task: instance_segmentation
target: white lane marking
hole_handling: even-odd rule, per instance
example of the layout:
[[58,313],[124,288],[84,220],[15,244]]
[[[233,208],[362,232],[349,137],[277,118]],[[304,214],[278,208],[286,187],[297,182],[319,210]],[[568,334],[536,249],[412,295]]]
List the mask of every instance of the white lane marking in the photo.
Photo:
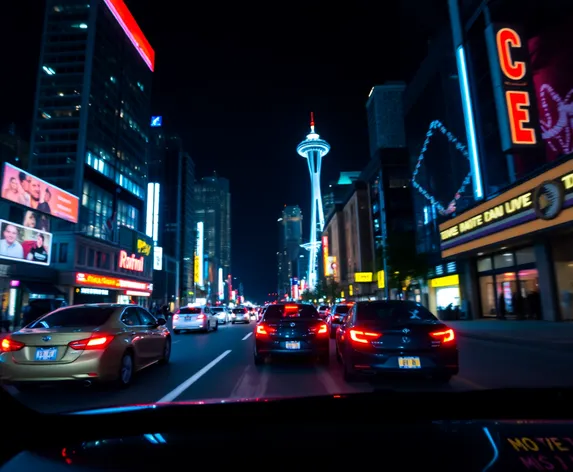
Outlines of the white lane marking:
[[220,355],[189,378],[173,390],[163,397],[157,401],[157,403],[170,402],[177,398],[179,396],[192,385],[196,382],[211,369],[225,357],[233,351],[227,350]]
[[250,332],[242,338],[243,341],[249,338],[252,334],[252,332]]

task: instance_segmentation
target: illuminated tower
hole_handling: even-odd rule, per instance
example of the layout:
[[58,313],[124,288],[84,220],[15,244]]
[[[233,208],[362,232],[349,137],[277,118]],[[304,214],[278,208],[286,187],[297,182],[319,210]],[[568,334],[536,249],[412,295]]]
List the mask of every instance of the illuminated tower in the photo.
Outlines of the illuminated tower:
[[322,164],[322,157],[326,155],[330,149],[330,145],[325,141],[321,139],[319,135],[315,133],[314,113],[311,113],[310,132],[306,137],[297,147],[297,151],[299,155],[307,159],[311,183],[311,207],[310,236],[309,243],[302,246],[310,251],[308,277],[308,281],[309,289],[314,289],[317,281],[318,255],[318,250],[320,246],[320,237],[317,232],[322,233],[324,226],[324,216],[321,193],[320,182],[320,176]]

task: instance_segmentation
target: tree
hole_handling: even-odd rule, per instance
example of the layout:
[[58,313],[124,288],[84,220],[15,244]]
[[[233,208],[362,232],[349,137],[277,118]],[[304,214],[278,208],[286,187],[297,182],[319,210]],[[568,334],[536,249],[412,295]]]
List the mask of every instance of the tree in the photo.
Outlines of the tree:
[[427,277],[428,272],[430,268],[425,254],[418,254],[416,250],[415,232],[392,232],[387,238],[385,252],[388,273],[389,287],[401,290],[405,285],[407,286],[410,280],[414,280]]

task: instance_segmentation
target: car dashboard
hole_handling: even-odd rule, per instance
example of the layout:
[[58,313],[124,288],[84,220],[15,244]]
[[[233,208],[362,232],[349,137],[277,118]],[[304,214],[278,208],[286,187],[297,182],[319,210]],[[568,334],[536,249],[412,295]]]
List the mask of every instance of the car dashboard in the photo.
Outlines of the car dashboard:
[[[520,411],[528,402],[515,402],[518,391],[491,391],[484,395],[479,392],[447,393],[376,393],[281,400],[259,399],[231,402],[227,400],[178,404],[121,407],[62,415],[50,426],[55,417],[37,414],[37,424],[12,436],[12,453],[4,462],[1,471],[41,470],[46,472],[96,470],[138,470],[155,464],[159,467],[180,467],[184,459],[207,460],[218,467],[234,466],[243,458],[274,467],[281,464],[294,468],[374,466],[391,470],[427,470],[434,467],[444,470],[468,471],[527,470],[573,470],[573,422],[552,417],[551,413],[526,415]],[[538,400],[553,401],[536,405],[564,406],[571,400],[572,393],[551,391],[536,395]],[[483,419],[471,412],[488,410],[498,415]],[[37,431],[49,432],[42,438]],[[20,445],[13,440],[20,437]]]

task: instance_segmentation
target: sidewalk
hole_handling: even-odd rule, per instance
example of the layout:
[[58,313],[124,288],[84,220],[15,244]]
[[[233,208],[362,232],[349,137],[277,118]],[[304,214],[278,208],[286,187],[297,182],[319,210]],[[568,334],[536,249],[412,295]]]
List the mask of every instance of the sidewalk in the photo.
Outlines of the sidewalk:
[[453,328],[460,337],[464,337],[513,344],[541,347],[549,349],[573,351],[573,323],[563,322],[554,322],[531,320],[474,320],[470,321],[444,321],[447,325]]

